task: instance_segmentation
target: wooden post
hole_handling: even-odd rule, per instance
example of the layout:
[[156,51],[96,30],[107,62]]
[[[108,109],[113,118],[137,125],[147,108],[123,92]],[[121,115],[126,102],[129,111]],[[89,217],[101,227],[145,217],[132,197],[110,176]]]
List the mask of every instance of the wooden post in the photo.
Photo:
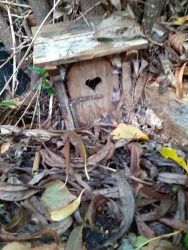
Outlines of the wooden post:
[[71,130],[75,129],[75,127],[71,112],[69,101],[64,84],[65,73],[65,69],[63,72],[63,67],[61,67],[60,72],[57,66],[53,66],[51,67],[47,67],[47,70],[51,77],[53,82],[55,91],[58,101],[62,117],[64,119],[65,125],[67,130]]

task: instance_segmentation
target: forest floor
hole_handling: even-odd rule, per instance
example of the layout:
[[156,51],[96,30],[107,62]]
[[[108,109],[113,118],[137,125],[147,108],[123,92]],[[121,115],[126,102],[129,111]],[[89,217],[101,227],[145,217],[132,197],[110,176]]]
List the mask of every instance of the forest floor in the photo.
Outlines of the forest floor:
[[[81,61],[75,60],[73,66],[65,66],[66,76],[62,81],[59,75],[53,75],[54,67],[40,67],[33,64],[31,59],[33,55],[31,50],[25,58],[27,69],[19,68],[16,78],[14,76],[14,55],[11,59],[2,43],[0,53],[1,60],[0,77],[0,191],[0,247],[4,250],[51,250],[116,249],[121,250],[188,249],[188,180],[187,176],[188,170],[188,101],[187,97],[188,71],[187,63],[188,59],[187,3],[180,1],[173,6],[168,2],[155,19],[151,19],[144,8],[144,2],[140,4],[136,3],[128,5],[129,12],[135,15],[140,28],[132,20],[128,21],[129,27],[117,38],[123,41],[122,36],[129,35],[132,42],[138,34],[143,36],[138,10],[144,17],[147,46],[124,51],[112,58],[109,54],[104,58]],[[95,32],[95,40],[110,44],[111,20],[108,12],[105,19],[109,32],[101,25]],[[112,1],[117,8],[118,1]],[[49,56],[53,54],[49,48]],[[109,41],[100,40],[105,38]]]

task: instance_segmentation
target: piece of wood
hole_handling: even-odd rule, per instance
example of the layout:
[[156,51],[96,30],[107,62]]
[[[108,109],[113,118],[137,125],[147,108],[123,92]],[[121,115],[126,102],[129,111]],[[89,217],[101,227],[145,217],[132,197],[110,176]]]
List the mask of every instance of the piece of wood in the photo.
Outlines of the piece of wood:
[[112,105],[113,93],[114,89],[119,89],[119,80],[117,75],[113,75],[113,67],[107,59],[103,58],[95,59],[76,63],[72,66],[68,75],[68,79],[67,84],[69,92],[71,99],[71,104],[75,111],[79,126],[82,126],[90,124],[95,121],[106,116],[111,113]]
[[161,131],[161,138],[168,139],[173,142],[176,143],[183,145],[183,144],[187,144],[188,140],[188,99],[186,98],[179,100],[176,97],[175,90],[171,89],[168,89],[168,92],[163,94],[159,94],[159,92],[158,87],[154,86],[149,86],[147,89],[147,96],[149,97],[150,103],[151,108],[155,111],[157,115],[163,122],[163,128]]
[[[44,26],[38,36],[34,44],[33,61],[34,65],[41,66],[54,65],[58,65],[70,63],[77,61],[81,61],[104,56],[120,53],[128,50],[135,49],[142,49],[147,47],[148,43],[146,39],[142,38],[137,38],[129,40],[129,37],[121,39],[105,42],[99,41],[94,37],[95,31],[95,27],[100,23],[102,19],[98,17],[89,22],[89,27],[83,20],[78,22],[67,22],[48,25]],[[36,33],[36,28],[34,28],[32,33]],[[114,28],[116,23],[113,23]]]
[[70,109],[69,98],[68,98],[64,84],[65,72],[63,67],[61,67],[59,72],[58,68],[54,68],[54,70],[52,74],[52,79],[55,91],[58,101],[61,113],[62,116],[67,130],[71,130],[75,129],[74,120],[73,122],[72,114]]

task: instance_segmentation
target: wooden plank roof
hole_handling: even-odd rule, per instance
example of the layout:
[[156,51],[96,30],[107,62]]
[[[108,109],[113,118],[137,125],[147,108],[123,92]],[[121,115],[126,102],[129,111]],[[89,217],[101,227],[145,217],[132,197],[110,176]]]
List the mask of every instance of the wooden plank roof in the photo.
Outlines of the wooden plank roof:
[[[99,41],[94,37],[95,31],[95,27],[102,21],[99,17],[92,20],[89,24],[84,21],[74,22],[63,22],[54,24],[46,25],[43,27],[34,43],[33,61],[34,65],[41,66],[48,66],[59,65],[84,60],[120,53],[133,49],[139,49],[146,48],[148,44],[147,40],[143,38],[136,38],[129,40],[123,39],[119,39],[106,42],[104,41]],[[37,27],[33,28],[33,33],[37,32],[36,31]],[[116,24],[112,24],[113,27]]]

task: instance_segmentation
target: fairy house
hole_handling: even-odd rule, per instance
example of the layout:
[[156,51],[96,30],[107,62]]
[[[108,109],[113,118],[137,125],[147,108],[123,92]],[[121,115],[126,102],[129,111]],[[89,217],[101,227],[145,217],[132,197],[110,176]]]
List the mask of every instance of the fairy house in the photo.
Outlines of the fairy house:
[[[90,124],[95,121],[103,118],[112,111],[112,104],[115,93],[120,87],[119,76],[114,73],[114,68],[109,57],[129,50],[146,48],[149,44],[142,36],[141,29],[135,20],[127,18],[122,11],[103,21],[98,18],[100,17],[95,18],[90,22],[81,21],[77,22],[69,22],[52,24],[44,26],[37,37],[34,44],[34,50],[33,61],[36,66],[42,67],[46,67],[53,78],[58,99],[64,120],[67,128],[70,129],[81,126]],[[33,31],[34,35],[37,29],[37,27]]]

